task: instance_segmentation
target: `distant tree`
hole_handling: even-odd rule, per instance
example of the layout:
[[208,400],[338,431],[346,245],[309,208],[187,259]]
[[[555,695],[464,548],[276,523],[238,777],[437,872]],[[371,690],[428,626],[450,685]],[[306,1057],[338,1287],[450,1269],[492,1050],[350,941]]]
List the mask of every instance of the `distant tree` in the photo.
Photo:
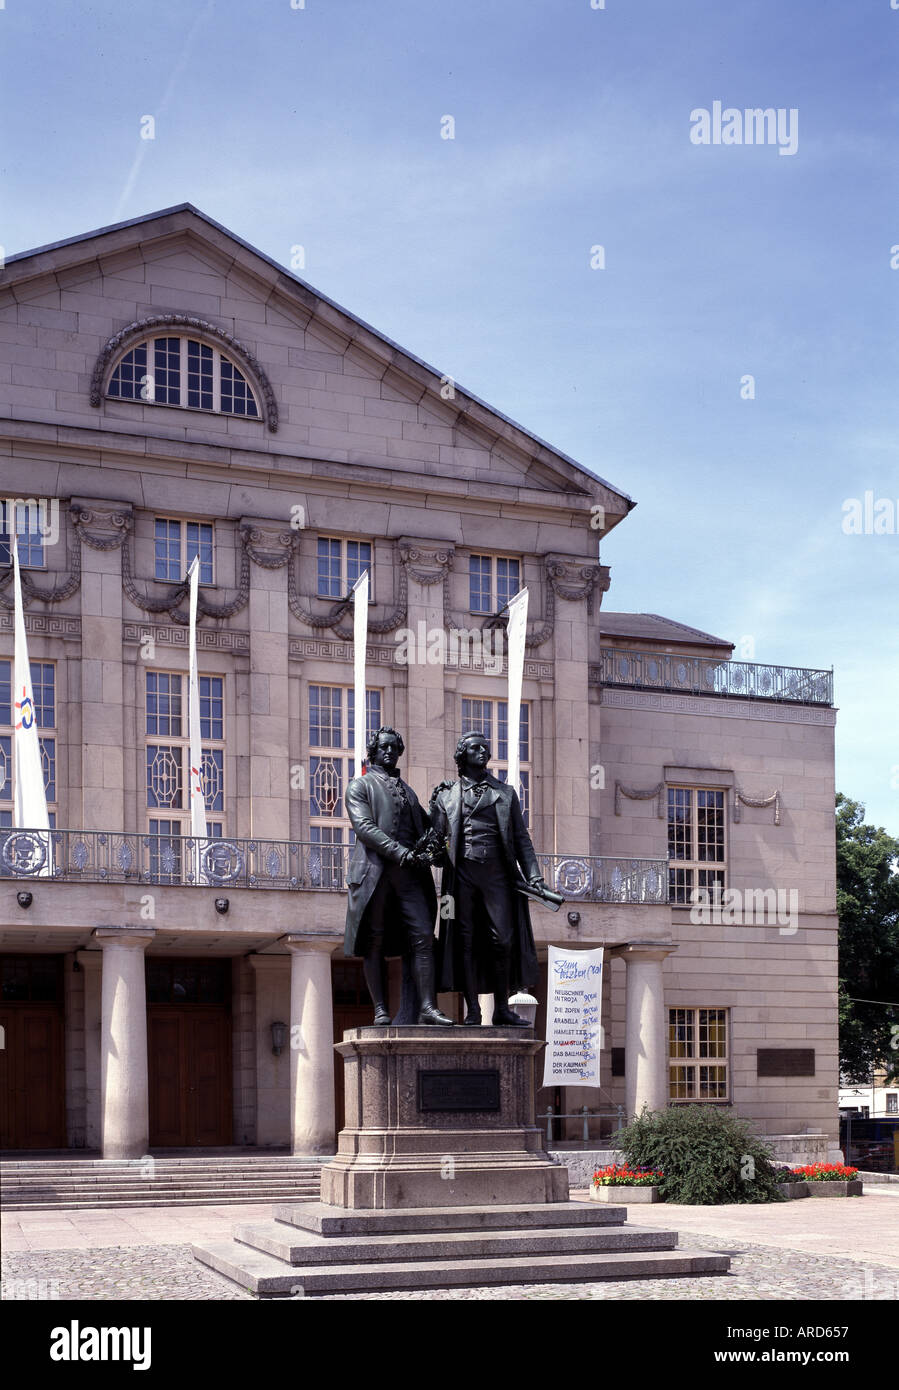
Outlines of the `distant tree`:
[[837,908],[839,920],[839,1022],[841,1075],[854,1085],[869,1079],[873,1070],[885,1066],[890,1080],[899,1073],[899,1008],[884,1007],[899,1001],[899,841],[884,830],[864,823],[865,806],[838,793],[836,799]]

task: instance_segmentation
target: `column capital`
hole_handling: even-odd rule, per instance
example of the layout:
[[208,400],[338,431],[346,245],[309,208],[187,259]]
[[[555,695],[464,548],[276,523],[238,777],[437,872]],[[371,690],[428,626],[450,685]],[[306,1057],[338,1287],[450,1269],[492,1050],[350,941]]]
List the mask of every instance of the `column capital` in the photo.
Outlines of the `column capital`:
[[630,961],[661,961],[674,952],[679,948],[677,943],[670,943],[647,941],[632,941],[610,948],[610,956]]
[[156,928],[141,928],[120,926],[94,928],[91,935],[100,943],[101,947],[113,944],[133,946],[143,949],[153,941],[156,935]]
[[279,939],[279,943],[287,948],[292,954],[325,953],[330,956],[337,947],[332,934],[317,936],[298,934],[289,934]]
[[426,587],[442,582],[447,572],[452,569],[455,553],[454,543],[443,540],[429,540],[403,536],[399,538],[397,544],[401,562],[408,576]]

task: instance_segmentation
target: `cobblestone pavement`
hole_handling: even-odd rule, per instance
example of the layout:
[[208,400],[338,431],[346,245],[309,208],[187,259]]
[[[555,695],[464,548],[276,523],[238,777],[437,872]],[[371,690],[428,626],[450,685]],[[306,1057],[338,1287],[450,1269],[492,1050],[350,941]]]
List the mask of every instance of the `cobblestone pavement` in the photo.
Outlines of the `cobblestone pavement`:
[[[321,1296],[325,1301],[366,1300],[697,1300],[860,1300],[895,1301],[899,1296],[899,1271],[876,1264],[726,1240],[718,1236],[692,1232],[682,1244],[731,1255],[730,1275],[567,1284],[552,1284]],[[150,1300],[256,1300],[192,1257],[188,1246],[152,1245],[15,1253],[4,1257],[0,1295],[3,1299]]]

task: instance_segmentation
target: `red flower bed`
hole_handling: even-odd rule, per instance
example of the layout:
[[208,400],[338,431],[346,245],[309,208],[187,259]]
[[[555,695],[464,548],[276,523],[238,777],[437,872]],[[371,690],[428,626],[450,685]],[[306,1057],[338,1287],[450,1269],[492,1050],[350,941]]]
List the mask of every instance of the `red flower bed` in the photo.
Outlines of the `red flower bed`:
[[593,1180],[593,1186],[652,1186],[658,1184],[664,1177],[664,1172],[647,1169],[634,1169],[624,1165],[613,1165],[594,1171]]
[[814,1163],[816,1164],[796,1167],[791,1170],[791,1179],[797,1181],[850,1181],[856,1179],[858,1175],[858,1169],[841,1164]]

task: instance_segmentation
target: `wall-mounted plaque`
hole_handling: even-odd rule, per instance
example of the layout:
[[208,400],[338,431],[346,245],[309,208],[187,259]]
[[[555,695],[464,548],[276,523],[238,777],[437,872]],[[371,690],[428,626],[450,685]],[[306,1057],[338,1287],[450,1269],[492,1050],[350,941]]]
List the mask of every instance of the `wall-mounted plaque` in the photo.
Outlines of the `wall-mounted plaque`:
[[418,1071],[418,1107],[421,1112],[496,1111],[500,1110],[500,1091],[499,1072],[496,1068],[486,1070]]
[[815,1075],[815,1050],[802,1048],[779,1048],[761,1049],[757,1050],[757,1077],[806,1077]]

